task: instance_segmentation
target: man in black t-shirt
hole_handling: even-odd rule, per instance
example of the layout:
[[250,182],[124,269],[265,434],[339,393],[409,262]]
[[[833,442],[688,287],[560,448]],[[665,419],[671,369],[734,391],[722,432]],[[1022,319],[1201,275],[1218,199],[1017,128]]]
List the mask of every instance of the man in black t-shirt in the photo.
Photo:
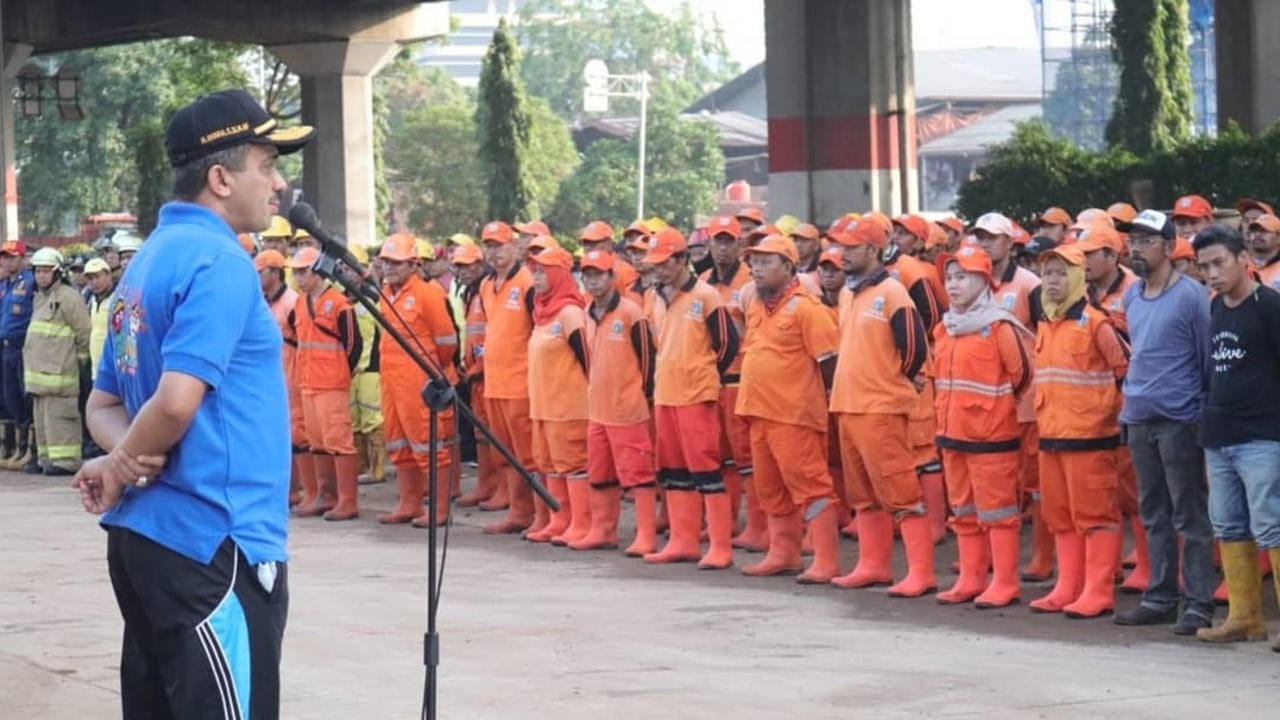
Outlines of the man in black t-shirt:
[[[1256,282],[1249,268],[1249,254],[1238,231],[1216,224],[1198,233],[1193,243],[1202,273],[1217,294],[1212,304],[1210,328],[1212,367],[1204,413],[1203,435],[1210,483],[1209,508],[1213,529],[1221,544],[1222,565],[1229,591],[1229,617],[1221,626],[1198,630],[1197,637],[1206,642],[1265,641],[1268,632],[1263,618],[1258,548],[1268,551],[1273,566],[1280,567],[1280,294]],[[1280,639],[1272,648],[1280,653]],[[1275,581],[1280,591],[1280,574]]]

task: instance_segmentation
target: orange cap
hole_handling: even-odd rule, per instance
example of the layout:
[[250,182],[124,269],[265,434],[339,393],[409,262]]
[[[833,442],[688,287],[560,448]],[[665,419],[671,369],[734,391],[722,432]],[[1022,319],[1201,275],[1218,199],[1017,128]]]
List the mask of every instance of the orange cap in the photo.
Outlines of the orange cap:
[[790,232],[790,236],[795,237],[799,237],[814,241],[819,240],[822,233],[815,225],[808,223],[800,223]]
[[883,213],[876,211],[872,211],[861,216],[860,220],[865,220],[874,222],[882,228],[886,236],[892,232],[893,222],[891,218]]
[[613,228],[608,223],[601,221],[592,221],[585,226],[579,235],[580,242],[597,242],[612,241],[614,236]]
[[823,250],[820,256],[819,265],[823,263],[832,263],[839,267],[843,268],[843,249],[838,245],[831,245]]
[[658,264],[666,261],[674,255],[687,251],[686,239],[680,231],[674,228],[666,227],[649,236],[648,245],[648,251],[642,261],[646,264]]
[[549,266],[560,267],[567,270],[571,270],[573,266],[574,258],[569,252],[558,246],[550,247],[536,255],[532,255],[528,257],[529,262],[544,266]]
[[1276,211],[1268,204],[1259,200],[1251,198],[1245,198],[1238,201],[1236,205],[1237,211],[1242,215],[1249,210],[1254,209],[1262,210],[1265,215],[1276,216]]
[[459,245],[454,248],[451,259],[454,265],[467,265],[484,262],[483,252],[478,246],[472,245]]
[[1125,243],[1123,238],[1115,228],[1100,220],[1081,228],[1077,231],[1074,245],[1082,254],[1104,249],[1110,249],[1118,255],[1124,253]]
[[1106,210],[1107,214],[1112,218],[1115,223],[1127,223],[1132,222],[1139,212],[1130,204],[1126,202],[1117,202],[1109,206]]
[[946,233],[941,226],[935,223],[929,223],[929,235],[925,242],[926,249],[931,249],[943,246],[947,244],[947,237]]
[[892,221],[892,225],[901,227],[921,242],[927,242],[929,234],[929,227],[930,223],[922,217],[915,215],[905,214],[900,216]]
[[1072,223],[1071,217],[1064,208],[1056,207],[1050,207],[1043,212],[1039,217],[1037,223],[1039,225],[1070,226]]
[[748,207],[736,213],[735,218],[739,220],[750,220],[762,225],[767,223],[767,219],[762,210],[756,207]]
[[492,221],[485,225],[482,231],[481,238],[481,242],[487,242],[510,243],[514,238],[514,231],[509,225],[501,221]]
[[580,266],[583,270],[588,269],[594,269],[602,271],[612,271],[615,266],[616,258],[615,254],[611,252],[604,252],[597,250],[593,250],[585,253],[581,261]]
[[849,247],[868,245],[882,249],[886,247],[888,242],[888,232],[883,224],[869,217],[870,214],[862,219],[848,222],[842,230],[834,236],[837,243]]
[[404,262],[413,261],[418,259],[417,239],[411,234],[406,232],[399,232],[393,234],[386,239],[379,254],[379,258],[395,261]]
[[255,259],[255,266],[258,271],[269,268],[282,269],[286,267],[286,259],[279,251],[273,250],[265,250],[257,255]]
[[1268,213],[1260,216],[1248,225],[1248,230],[1256,227],[1266,232],[1280,234],[1280,219],[1273,214]]
[[749,255],[770,254],[779,255],[788,260],[794,265],[798,263],[798,252],[792,240],[788,237],[777,234],[772,234],[767,236],[755,246],[747,248],[744,252]]
[[311,268],[320,258],[320,252],[315,248],[307,247],[298,251],[289,261],[289,267],[297,269]]
[[712,218],[706,227],[706,232],[709,237],[713,238],[718,235],[725,234],[729,235],[736,239],[740,239],[742,235],[741,225],[739,221],[736,217],[725,215],[721,215]]
[[1195,261],[1196,255],[1191,240],[1183,237],[1177,237],[1171,259],[1175,261],[1180,260],[1186,260]]
[[1070,265],[1077,266],[1083,266],[1084,262],[1084,255],[1087,251],[1079,243],[1068,245],[1060,245],[1054,248],[1041,253],[1038,259],[1042,265],[1050,256],[1056,256],[1060,258]]
[[1013,226],[1012,245],[1018,245],[1025,246],[1029,244],[1031,240],[1030,235],[1020,224],[1011,221]]
[[773,224],[766,224],[758,227],[747,233],[745,239],[748,245],[753,245],[769,235],[782,235],[781,231]]
[[647,253],[649,246],[649,238],[646,236],[637,236],[625,245],[625,249],[630,250],[639,250]]
[[528,250],[535,250],[546,251],[552,249],[560,249],[561,247],[556,239],[552,235],[537,234],[528,242]]
[[540,220],[537,220],[526,223],[515,223],[514,230],[522,234],[535,235],[543,235],[550,236],[551,232],[546,223]]
[[1097,223],[1103,223],[1114,226],[1114,220],[1108,212],[1098,208],[1089,208],[1081,211],[1077,216],[1076,220],[1071,229],[1081,229]]
[[26,252],[26,246],[24,241],[20,240],[9,240],[0,245],[0,255],[10,255],[23,256]]
[[965,225],[964,221],[957,217],[950,217],[937,222],[938,225],[946,230],[950,230],[960,235],[963,235],[965,231]]
[[637,220],[630,224],[623,233],[623,237],[627,238],[632,235],[648,236],[651,232],[650,228],[646,222],[642,220]]
[[1176,201],[1172,215],[1173,218],[1183,217],[1197,219],[1214,219],[1213,206],[1204,198],[1198,195],[1186,195]]
[[993,289],[996,287],[993,277],[993,269],[991,259],[988,253],[979,246],[966,243],[954,253],[943,253],[936,259],[936,266],[939,276],[945,278],[947,265],[951,262],[956,262],[963,271],[984,275]]

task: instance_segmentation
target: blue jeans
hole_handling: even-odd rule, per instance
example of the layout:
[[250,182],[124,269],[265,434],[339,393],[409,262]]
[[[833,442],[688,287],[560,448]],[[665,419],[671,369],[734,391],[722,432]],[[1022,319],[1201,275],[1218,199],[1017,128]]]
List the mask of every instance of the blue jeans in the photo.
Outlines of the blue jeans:
[[3,347],[0,351],[0,399],[3,403],[3,414],[6,420],[22,426],[31,425],[33,416],[31,400],[26,396],[23,377],[22,340],[3,340]]
[[1255,540],[1260,549],[1280,548],[1280,441],[1257,440],[1241,444],[1206,450],[1209,475],[1209,510],[1215,536],[1224,541],[1240,541]]
[[1213,535],[1209,517],[1203,453],[1198,443],[1196,424],[1160,421],[1127,425],[1128,441],[1138,481],[1140,515],[1148,537],[1152,580],[1141,604],[1158,611],[1176,607],[1183,596],[1179,588],[1179,559],[1178,536],[1183,538],[1181,571],[1185,582],[1186,611],[1212,619],[1215,609],[1212,598],[1217,582],[1213,561]]

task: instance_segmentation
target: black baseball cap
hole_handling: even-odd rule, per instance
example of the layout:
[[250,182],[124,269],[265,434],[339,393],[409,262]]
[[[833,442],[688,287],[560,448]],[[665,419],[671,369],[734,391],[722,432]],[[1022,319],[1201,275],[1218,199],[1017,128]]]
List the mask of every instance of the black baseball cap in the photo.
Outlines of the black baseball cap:
[[273,117],[245,90],[229,89],[205,95],[178,110],[171,119],[167,127],[165,143],[171,165],[177,167],[226,148],[246,143],[252,143],[275,146],[280,154],[288,154],[300,150],[314,136],[314,127],[304,125],[281,128]]

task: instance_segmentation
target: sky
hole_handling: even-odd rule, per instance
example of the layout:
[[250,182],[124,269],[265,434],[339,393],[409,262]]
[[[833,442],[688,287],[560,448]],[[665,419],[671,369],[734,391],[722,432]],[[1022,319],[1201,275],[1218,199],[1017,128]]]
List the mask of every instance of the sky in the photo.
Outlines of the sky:
[[[914,50],[956,49],[978,47],[1039,47],[1035,14],[1031,0],[911,0]],[[695,9],[717,17],[731,39],[730,50],[736,60],[744,69],[764,59],[764,0],[691,0]],[[680,0],[648,0],[650,7],[678,6]],[[1066,4],[1048,0],[1049,5]]]

